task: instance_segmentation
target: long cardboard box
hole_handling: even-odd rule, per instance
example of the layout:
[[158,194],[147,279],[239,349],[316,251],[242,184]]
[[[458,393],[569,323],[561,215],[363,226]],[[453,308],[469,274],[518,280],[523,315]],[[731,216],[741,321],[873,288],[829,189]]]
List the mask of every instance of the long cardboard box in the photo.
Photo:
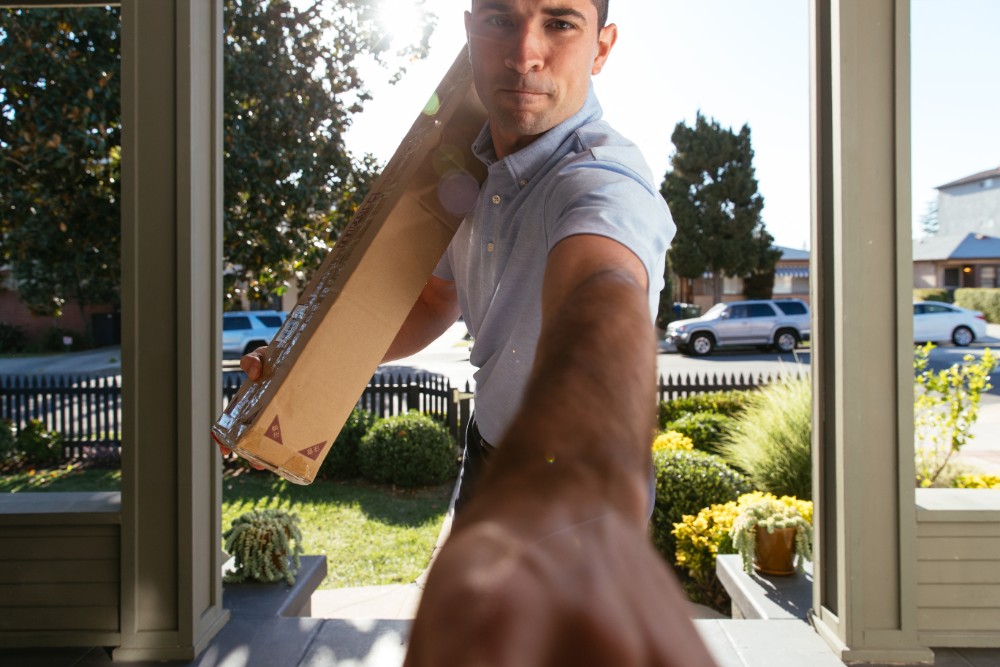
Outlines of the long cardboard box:
[[463,49],[363,202],[356,215],[323,262],[265,353],[265,375],[256,382],[245,382],[212,429],[213,438],[222,445],[296,483],[310,483],[466,213],[471,209],[485,175],[485,166],[471,154],[471,146],[485,120],[485,112],[474,89],[467,51]]

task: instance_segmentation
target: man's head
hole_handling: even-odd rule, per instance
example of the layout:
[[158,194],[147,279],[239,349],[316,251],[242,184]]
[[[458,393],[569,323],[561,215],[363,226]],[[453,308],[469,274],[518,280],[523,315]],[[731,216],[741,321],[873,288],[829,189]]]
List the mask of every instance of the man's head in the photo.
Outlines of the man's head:
[[502,157],[528,145],[537,137],[576,113],[586,100],[591,75],[601,72],[617,36],[617,26],[605,24],[608,0],[472,0],[472,11],[466,13],[466,26],[477,93],[488,111],[494,144],[498,156]]

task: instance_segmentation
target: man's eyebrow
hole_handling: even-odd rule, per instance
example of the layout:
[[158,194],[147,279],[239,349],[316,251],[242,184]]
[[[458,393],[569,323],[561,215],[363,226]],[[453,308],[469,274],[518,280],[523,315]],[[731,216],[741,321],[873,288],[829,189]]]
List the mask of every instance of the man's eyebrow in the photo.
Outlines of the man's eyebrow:
[[[584,23],[587,22],[586,16],[578,10],[570,7],[553,7],[543,9],[542,12],[547,15],[555,18],[572,17]],[[492,11],[504,13],[512,11],[512,5],[503,1],[481,2],[478,8],[482,11]]]

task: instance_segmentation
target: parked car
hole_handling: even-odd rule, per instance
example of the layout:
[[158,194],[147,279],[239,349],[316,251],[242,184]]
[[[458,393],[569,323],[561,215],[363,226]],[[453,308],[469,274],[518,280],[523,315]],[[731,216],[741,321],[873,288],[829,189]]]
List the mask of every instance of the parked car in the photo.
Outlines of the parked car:
[[721,347],[754,345],[772,347],[781,352],[791,352],[803,341],[810,338],[810,317],[807,303],[798,299],[769,299],[765,300],[748,300],[716,304],[700,317],[675,321],[668,325],[666,339],[674,344],[680,352],[703,356]]
[[967,346],[976,340],[986,335],[986,321],[984,313],[946,303],[929,301],[913,303],[914,343],[951,341],[957,346]]
[[287,314],[280,311],[251,311],[227,312],[223,314],[223,359],[237,358],[262,346],[267,345],[278,331],[285,319]]

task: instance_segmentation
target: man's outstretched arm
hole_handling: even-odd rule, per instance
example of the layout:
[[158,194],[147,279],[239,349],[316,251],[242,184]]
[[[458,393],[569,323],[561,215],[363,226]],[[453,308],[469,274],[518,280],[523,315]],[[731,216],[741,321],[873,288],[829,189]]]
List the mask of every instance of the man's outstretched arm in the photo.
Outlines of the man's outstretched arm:
[[674,578],[650,544],[646,531],[654,409],[655,341],[649,315],[644,267],[630,251],[612,240],[594,236],[572,236],[550,252],[543,295],[543,327],[532,377],[519,413],[500,444],[476,497],[455,524],[450,538],[434,564],[412,632],[407,667],[449,665],[534,666],[549,665],[653,665],[695,667],[714,664],[688,620],[688,603]]

